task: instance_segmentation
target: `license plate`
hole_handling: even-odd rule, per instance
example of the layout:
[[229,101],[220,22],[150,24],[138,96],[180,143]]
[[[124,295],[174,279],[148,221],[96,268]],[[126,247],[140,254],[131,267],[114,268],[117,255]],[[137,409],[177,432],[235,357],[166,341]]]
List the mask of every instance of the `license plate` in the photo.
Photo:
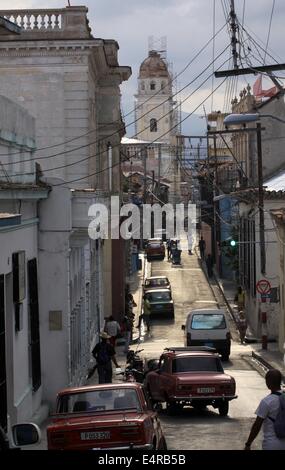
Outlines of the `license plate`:
[[207,342],[206,341],[205,346],[209,347],[213,347],[213,342]]
[[102,440],[109,439],[110,437],[110,432],[108,431],[104,432],[82,432],[81,435],[81,440]]
[[198,388],[197,391],[199,393],[213,393],[215,392],[215,388],[214,387],[210,388],[209,388],[203,387],[205,388]]
[[163,305],[156,305],[156,309],[163,309]]

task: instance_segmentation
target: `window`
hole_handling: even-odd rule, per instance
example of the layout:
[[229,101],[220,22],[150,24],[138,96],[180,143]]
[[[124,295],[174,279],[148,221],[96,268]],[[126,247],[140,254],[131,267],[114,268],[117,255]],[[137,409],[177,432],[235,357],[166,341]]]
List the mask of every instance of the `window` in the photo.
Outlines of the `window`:
[[29,301],[29,309],[30,331],[31,336],[30,341],[31,367],[32,365],[32,383],[34,393],[40,387],[41,383],[41,367],[40,344],[39,317],[38,292],[37,269],[37,262],[36,258],[35,258],[28,261],[28,279]]
[[194,314],[192,318],[191,328],[195,330],[202,330],[221,329],[225,329],[226,325],[225,318],[223,314]]
[[60,397],[57,404],[57,413],[84,412],[91,412],[91,413],[103,411],[110,411],[128,409],[134,409],[141,412],[141,405],[136,390],[132,389],[125,389],[119,388],[117,389],[105,389],[93,391],[75,393],[65,394]]
[[145,86],[144,82],[141,82],[141,90],[145,90]]
[[171,299],[171,293],[167,291],[167,292],[158,290],[157,292],[153,292],[146,294],[149,301],[151,302],[170,301]]
[[155,83],[153,82],[151,82],[150,87],[151,90],[155,90]]
[[223,369],[220,360],[214,357],[196,357],[190,356],[192,357],[181,357],[174,360],[172,364],[172,373],[195,372],[223,372]]
[[157,120],[155,118],[151,118],[153,119],[150,119],[150,132],[157,132]]

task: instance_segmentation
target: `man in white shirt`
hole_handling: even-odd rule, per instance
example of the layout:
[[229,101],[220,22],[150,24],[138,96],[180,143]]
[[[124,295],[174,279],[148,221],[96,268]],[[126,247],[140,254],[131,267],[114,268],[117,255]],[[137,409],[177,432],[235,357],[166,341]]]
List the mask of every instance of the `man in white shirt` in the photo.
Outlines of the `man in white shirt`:
[[105,331],[110,337],[109,341],[111,345],[115,348],[117,335],[118,335],[121,330],[119,323],[112,317],[114,316],[110,316],[106,323],[105,327]]
[[281,388],[281,381],[282,377],[280,371],[276,369],[273,369],[268,371],[265,377],[267,387],[271,390],[271,394],[267,395],[260,403],[255,413],[257,417],[250,432],[249,437],[245,445],[245,450],[250,450],[251,445],[263,426],[263,435],[262,450],[285,450],[285,438],[279,439],[276,435],[274,428],[274,421],[278,413],[280,404],[279,403],[280,400],[279,395],[282,393]]

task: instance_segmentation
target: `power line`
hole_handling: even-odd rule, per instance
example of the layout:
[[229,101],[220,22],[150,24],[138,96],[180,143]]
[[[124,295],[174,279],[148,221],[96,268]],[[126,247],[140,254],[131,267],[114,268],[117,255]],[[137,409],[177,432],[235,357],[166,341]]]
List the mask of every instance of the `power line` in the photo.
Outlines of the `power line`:
[[[87,179],[92,176],[94,176],[118,165],[120,163],[117,163],[113,165],[97,172],[92,173],[80,178],[78,178],[68,181],[63,181],[65,182],[55,184],[51,184],[52,187],[59,186],[63,186],[63,185],[72,183],[80,181]],[[180,121],[180,123],[184,122],[186,120],[199,109],[200,106],[204,103],[211,97],[212,93],[212,91],[202,102],[197,105],[195,109],[184,118]],[[167,131],[156,139],[148,144],[148,146],[152,145],[154,143],[159,139],[165,135],[170,131]],[[228,77],[224,77],[226,78],[214,89],[214,93],[215,92],[224,84]],[[169,130],[172,130],[178,126],[176,124],[174,127]]]
[[[154,93],[148,98],[143,102],[146,103],[152,99],[158,94],[160,94],[163,89],[167,87],[172,83],[189,68],[189,66],[193,63],[215,38],[222,32],[226,25],[226,22],[215,34],[215,36],[210,38],[204,45],[186,65],[181,71],[172,78],[159,90]],[[61,143],[39,148],[35,150],[35,152],[61,146],[79,139],[85,137],[93,132],[97,132],[97,129],[93,129],[83,134],[66,141],[61,142]],[[22,161],[22,162],[34,160],[41,158],[52,158],[53,156],[57,156],[61,154],[61,153],[49,156],[41,157],[36,157],[32,159]],[[128,127],[134,124],[138,120],[136,120],[126,125],[124,125],[118,130],[123,130]],[[8,156],[8,157],[22,153],[21,151],[8,154],[0,154],[0,156]],[[131,114],[135,112],[137,108],[135,107],[129,112],[124,116],[124,118]],[[104,137],[88,145],[92,145],[106,139],[106,137]],[[103,129],[107,126],[114,123],[112,122],[110,123],[105,123]],[[158,106],[152,109],[146,114],[148,114],[158,107]],[[117,133],[117,131],[107,137],[109,138]],[[167,100],[159,104],[159,106],[165,103]],[[178,93],[176,93],[171,96],[174,96]],[[21,162],[14,162],[19,164]]]
[[[55,167],[49,168],[44,171],[45,173],[73,166],[89,160],[105,153],[103,151],[89,156],[71,163]],[[186,101],[195,93],[212,77],[212,72],[196,89],[184,98],[181,102],[181,104]],[[189,86],[207,70],[211,66],[211,62],[205,69],[182,89],[182,90]],[[152,142],[147,145],[150,145],[158,141],[162,137],[168,134],[169,132],[177,127],[176,123],[171,129],[166,132],[161,136],[160,136]],[[32,172],[20,173],[10,174],[10,176],[21,176],[30,175]],[[169,111],[156,120],[158,122],[164,118],[169,115]],[[216,60],[222,55],[229,46],[228,46],[217,56]],[[228,60],[228,59],[221,64],[219,68],[223,66]],[[145,131],[146,127],[137,134],[138,135]],[[180,106],[180,102],[179,104],[175,109]],[[105,167],[104,171],[108,169]],[[79,149],[86,147],[84,146]],[[112,147],[116,148],[117,146]]]
[[265,63],[269,42],[271,30],[272,21],[274,10],[275,4],[275,0],[273,0],[272,6],[270,19],[269,24],[269,28],[268,32],[266,45],[264,57],[263,65],[265,65]]

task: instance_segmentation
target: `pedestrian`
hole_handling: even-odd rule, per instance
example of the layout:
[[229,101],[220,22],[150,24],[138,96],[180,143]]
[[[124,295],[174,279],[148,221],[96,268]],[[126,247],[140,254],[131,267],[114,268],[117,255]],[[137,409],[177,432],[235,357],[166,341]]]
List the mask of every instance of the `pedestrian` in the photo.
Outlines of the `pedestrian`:
[[188,233],[188,254],[191,255],[192,255],[193,240],[193,236],[191,228]]
[[129,315],[125,315],[123,319],[123,328],[125,337],[125,341],[124,352],[126,354],[128,353],[129,347],[131,341],[132,333],[132,324],[131,319],[127,316]]
[[113,316],[111,315],[108,319],[105,325],[104,331],[110,336],[109,342],[115,349],[116,343],[116,341],[117,337],[121,330],[119,323],[115,320]]
[[92,352],[93,355],[97,362],[97,367],[99,379],[99,384],[108,383],[112,383],[112,361],[117,368],[121,367],[117,364],[114,347],[107,340],[111,337],[105,332],[101,332],[100,336],[101,340],[100,342],[96,344]]
[[167,255],[168,261],[170,260],[171,256],[171,240],[168,239],[166,243],[167,249]]
[[204,241],[203,236],[201,236],[201,238],[199,242],[199,246],[200,256],[203,261],[205,257],[205,252],[206,244],[205,239]]
[[143,305],[143,314],[142,318],[147,328],[147,331],[149,334],[150,330],[150,321],[151,307],[150,302],[146,294],[143,297],[144,302]]
[[245,450],[250,450],[252,443],[255,439],[263,426],[263,433],[262,450],[285,450],[285,438],[278,438],[274,428],[274,422],[278,414],[281,405],[280,402],[280,395],[282,395],[281,386],[281,381],[282,377],[280,371],[276,369],[271,369],[266,374],[265,378],[266,384],[271,393],[262,399],[255,413],[258,416],[253,424],[247,441],[245,444]]
[[244,310],[245,304],[245,294],[241,286],[239,286],[238,289],[238,291],[236,295],[235,299],[237,302],[238,306],[238,310]]
[[211,254],[208,254],[206,259],[206,263],[208,276],[210,278],[212,278],[213,274],[213,259]]
[[237,324],[240,336],[240,343],[243,344],[244,344],[245,337],[247,328],[247,321],[243,311],[241,310],[238,315],[238,317]]

